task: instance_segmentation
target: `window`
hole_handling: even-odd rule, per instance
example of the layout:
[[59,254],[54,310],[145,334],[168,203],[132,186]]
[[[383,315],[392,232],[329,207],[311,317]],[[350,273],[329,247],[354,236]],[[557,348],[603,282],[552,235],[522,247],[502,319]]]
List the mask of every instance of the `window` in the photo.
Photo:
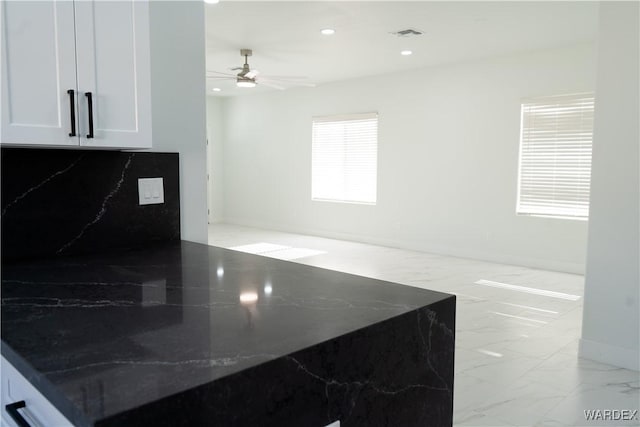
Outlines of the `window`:
[[377,113],[360,114],[341,116],[319,117],[313,118],[312,125],[312,200],[376,204],[377,182]]
[[518,192],[516,213],[523,215],[550,216],[577,219],[588,219],[590,183],[594,98],[593,94],[576,94],[533,99],[521,105],[521,133]]

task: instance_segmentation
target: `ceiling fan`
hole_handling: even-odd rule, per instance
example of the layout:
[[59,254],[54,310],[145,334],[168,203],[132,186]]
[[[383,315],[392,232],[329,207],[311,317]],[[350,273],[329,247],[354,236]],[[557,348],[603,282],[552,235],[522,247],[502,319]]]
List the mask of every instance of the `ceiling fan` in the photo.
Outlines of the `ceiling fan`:
[[260,75],[259,71],[250,67],[248,63],[248,57],[252,55],[252,49],[241,49],[240,54],[245,58],[243,66],[231,68],[230,71],[240,71],[236,74],[232,74],[224,72],[211,71],[207,71],[207,79],[214,80],[236,80],[236,87],[247,88],[254,87],[258,84],[277,89],[284,90],[286,86],[302,86],[313,87],[316,85],[303,81],[307,78],[303,76],[272,76]]

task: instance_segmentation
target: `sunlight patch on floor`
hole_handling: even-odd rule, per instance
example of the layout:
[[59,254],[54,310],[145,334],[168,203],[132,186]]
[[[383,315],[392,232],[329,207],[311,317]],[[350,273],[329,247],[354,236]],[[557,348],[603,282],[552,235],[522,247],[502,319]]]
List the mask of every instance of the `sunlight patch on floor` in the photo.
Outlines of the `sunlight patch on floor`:
[[229,249],[235,250],[248,253],[260,255],[283,260],[291,260],[304,258],[317,255],[325,254],[328,252],[318,250],[303,248],[299,248],[263,242],[231,247]]
[[529,318],[525,317],[508,314],[495,311],[489,311],[489,313],[490,313],[501,316],[520,320],[542,324],[546,324],[549,322]]
[[580,300],[581,296],[564,293],[535,288],[509,284],[498,282],[486,280],[479,280],[475,282],[475,284],[510,290],[550,297],[555,298],[563,299],[573,301]]

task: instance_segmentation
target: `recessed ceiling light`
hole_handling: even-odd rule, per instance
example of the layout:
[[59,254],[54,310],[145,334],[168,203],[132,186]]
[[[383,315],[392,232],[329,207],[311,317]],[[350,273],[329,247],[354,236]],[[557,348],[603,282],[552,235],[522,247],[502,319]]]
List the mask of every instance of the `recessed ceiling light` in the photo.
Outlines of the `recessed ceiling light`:
[[221,89],[216,87],[216,88],[211,89],[215,92],[220,92],[221,90]]
[[204,0],[205,3],[211,4],[215,4],[219,3],[219,0]]
[[402,54],[400,55],[407,56],[412,55],[413,52],[410,50],[404,50],[400,52]]
[[324,35],[331,35],[335,34],[335,30],[330,28],[326,28],[319,31]]

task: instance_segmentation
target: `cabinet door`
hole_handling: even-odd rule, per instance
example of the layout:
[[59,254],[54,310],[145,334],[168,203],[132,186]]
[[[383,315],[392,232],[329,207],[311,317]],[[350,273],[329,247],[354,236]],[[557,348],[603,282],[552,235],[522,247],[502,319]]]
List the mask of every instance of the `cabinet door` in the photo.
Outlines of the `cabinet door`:
[[1,388],[0,411],[3,422],[12,427],[17,425],[7,412],[6,405],[20,401],[25,401],[25,407],[19,410],[20,414],[25,418],[30,425],[39,426],[73,427],[73,424],[54,406],[2,356],[0,359],[0,368],[2,373],[1,382]]
[[72,105],[67,90],[76,90],[74,22],[73,3],[66,1],[0,1],[0,36],[2,67],[1,97],[2,101],[1,140],[2,144],[34,144],[79,145],[78,137],[71,136],[71,109],[76,110],[76,105]]
[[[78,88],[81,93],[79,104],[81,119],[82,145],[101,147],[144,148],[151,146],[151,104],[150,81],[149,22],[148,2],[137,0],[122,0],[118,1],[75,1]],[[85,138],[89,133],[89,101],[85,94],[92,93],[93,127],[93,138]]]

